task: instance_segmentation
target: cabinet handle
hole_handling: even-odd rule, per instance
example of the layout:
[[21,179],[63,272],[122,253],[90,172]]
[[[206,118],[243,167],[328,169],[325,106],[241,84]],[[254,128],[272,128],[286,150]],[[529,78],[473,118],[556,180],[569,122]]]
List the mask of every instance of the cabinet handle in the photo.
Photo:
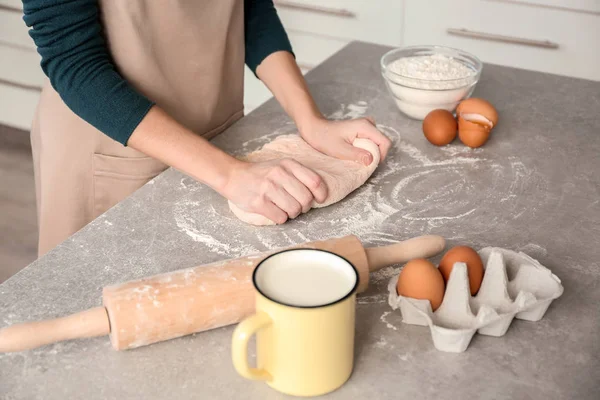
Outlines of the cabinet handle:
[[2,4],[0,4],[0,10],[22,14],[23,12],[24,11],[20,8],[13,6]]
[[316,13],[324,14],[342,17],[347,18],[357,18],[355,13],[345,9],[340,9],[328,7],[304,4],[292,1],[282,0],[274,0],[275,6],[283,8],[293,9]]
[[[542,8],[546,8],[558,10],[563,10],[580,13],[596,15],[600,15],[600,5],[591,5],[592,1],[590,0],[582,4],[573,4],[575,5],[567,4],[556,4],[555,5],[556,1],[550,2],[542,0],[486,0],[491,1],[509,3]],[[563,3],[573,3],[573,1],[569,2],[560,2]],[[582,3],[580,1],[575,3]]]
[[476,39],[481,39],[509,43],[525,45],[553,49],[559,49],[559,44],[546,40],[535,40],[509,36],[473,31],[466,29],[460,29],[450,28],[446,30],[448,34],[473,38]]
[[11,81],[1,78],[0,79],[0,84],[17,88],[30,91],[41,92],[42,88],[42,86],[38,85],[33,85],[20,83]]

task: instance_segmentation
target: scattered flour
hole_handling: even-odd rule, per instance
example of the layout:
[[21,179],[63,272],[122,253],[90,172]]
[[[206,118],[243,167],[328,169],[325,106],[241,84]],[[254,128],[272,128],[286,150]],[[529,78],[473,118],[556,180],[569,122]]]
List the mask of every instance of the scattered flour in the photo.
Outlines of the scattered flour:
[[388,267],[383,268],[370,274],[370,281],[373,283],[377,283],[385,281],[386,282],[390,280],[391,278],[399,273],[399,269],[392,266],[388,266]]
[[[381,349],[387,348],[390,347],[385,337],[384,336],[380,336],[379,340],[374,344],[375,347]],[[393,347],[392,345],[391,347]]]
[[259,249],[249,244],[243,244],[231,235],[225,235],[216,228],[214,222],[217,218],[217,213],[214,207],[210,207],[207,213],[201,218],[194,218],[188,214],[190,202],[177,205],[174,215],[175,222],[179,230],[184,233],[194,241],[201,243],[211,251],[223,256],[231,257],[235,257],[259,252]]
[[339,109],[327,116],[330,119],[338,120],[347,119],[354,119],[364,117],[368,108],[368,104],[364,101],[358,101],[357,103],[345,105],[341,104]]
[[201,233],[196,227],[195,221],[191,220],[191,218],[178,215],[176,218],[176,223],[180,230],[185,233],[195,241],[197,242],[201,242],[214,249],[220,249],[226,252],[229,252],[229,245],[220,242],[210,235],[209,234]]
[[386,324],[387,328],[394,330],[398,330],[398,328],[387,321],[386,317],[392,313],[389,311],[387,311],[383,313],[380,318],[381,321]]
[[533,258],[538,258],[543,257],[547,255],[547,249],[539,245],[532,243],[530,243],[525,245],[518,248],[518,251],[520,251],[528,255]]
[[[434,149],[422,148],[411,139],[412,134],[403,135],[394,127],[378,124],[378,128],[392,140],[393,146],[385,160],[366,183],[337,204],[321,209],[312,209],[310,215],[290,221],[283,225],[265,228],[242,225],[239,230],[225,229],[229,224],[228,218],[235,219],[226,209],[215,209],[216,205],[202,207],[207,192],[192,180],[182,179],[180,191],[191,194],[175,210],[174,218],[178,229],[196,243],[200,243],[223,259],[252,254],[284,246],[354,234],[367,245],[381,245],[421,234],[435,233],[444,235],[448,239],[478,235],[497,228],[503,221],[495,217],[490,218],[487,210],[500,207],[503,213],[493,213],[499,215],[517,216],[535,212],[536,204],[516,195],[534,186],[543,187],[548,184],[540,175],[515,157],[493,160],[487,158],[485,149],[469,149],[459,145],[452,145]],[[334,119],[358,118],[365,116],[369,110],[369,103],[364,100],[341,105],[327,117]],[[278,129],[266,135],[246,141],[243,145],[240,154],[257,149],[277,136],[296,132],[296,126],[286,123]],[[386,269],[372,275],[375,283],[387,273],[394,274],[394,269]],[[467,220],[469,232],[461,231],[461,221]],[[192,216],[189,209],[197,209],[200,214]],[[364,304],[379,299],[363,299]]]
[[600,276],[600,264],[594,262],[584,265],[577,263],[572,262],[571,256],[566,258],[571,261],[566,264],[568,268],[579,273],[587,274],[593,276]]
[[[498,193],[513,194],[519,187],[526,186],[532,174],[526,172],[522,163],[511,160],[507,163],[494,162],[480,156],[481,152],[449,150],[453,154],[431,157],[401,136],[397,130],[385,125],[377,125],[392,140],[394,145],[388,157],[366,184],[337,205],[323,210],[312,210],[311,226],[318,238],[325,238],[334,227],[338,236],[353,234],[368,242],[393,241],[403,237],[402,231],[414,236],[415,231],[426,233],[433,228],[438,228],[466,217],[474,217],[484,212],[486,207],[492,207],[498,203]],[[380,232],[384,223],[395,223],[398,234],[391,238]],[[494,228],[483,219],[477,218],[473,233],[479,233]],[[470,179],[469,175],[475,171],[484,169],[489,172],[490,178],[486,181]],[[519,205],[523,207],[515,195],[506,199],[503,205],[511,209]],[[288,228],[300,231],[304,224],[299,221],[293,221]],[[335,115],[345,115],[341,111]]]
[[368,296],[358,296],[357,299],[357,304],[361,305],[370,304],[375,304],[386,303],[388,298],[388,296],[385,292],[381,294],[374,295]]

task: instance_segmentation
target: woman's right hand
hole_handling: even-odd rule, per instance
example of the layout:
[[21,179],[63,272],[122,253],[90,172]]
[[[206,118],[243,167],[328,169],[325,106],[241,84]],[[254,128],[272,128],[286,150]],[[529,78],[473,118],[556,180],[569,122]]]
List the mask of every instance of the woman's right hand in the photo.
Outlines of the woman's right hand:
[[282,159],[263,162],[251,163],[237,160],[231,167],[228,179],[222,194],[241,209],[245,211],[260,214],[278,224],[284,223],[288,218],[292,219],[309,210],[313,202],[321,203],[327,198],[327,188],[321,177],[312,170],[292,159]]

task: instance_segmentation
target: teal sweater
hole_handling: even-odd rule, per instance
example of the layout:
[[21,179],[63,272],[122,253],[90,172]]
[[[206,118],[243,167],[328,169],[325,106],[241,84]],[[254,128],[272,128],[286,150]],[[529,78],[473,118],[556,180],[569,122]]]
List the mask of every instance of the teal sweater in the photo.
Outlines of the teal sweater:
[[[105,134],[125,145],[134,130],[154,103],[133,88],[116,70],[113,64],[103,36],[97,0],[23,0],[25,24],[31,28],[30,33],[42,58],[41,65],[44,72],[65,103],[73,112]],[[252,71],[271,53],[282,50],[293,52],[290,43],[271,0],[244,0],[245,26],[245,62]]]

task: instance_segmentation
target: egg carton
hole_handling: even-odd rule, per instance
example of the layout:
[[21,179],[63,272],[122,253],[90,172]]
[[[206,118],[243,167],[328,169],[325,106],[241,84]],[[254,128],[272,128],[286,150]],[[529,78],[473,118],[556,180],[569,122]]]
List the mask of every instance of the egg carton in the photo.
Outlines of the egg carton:
[[499,337],[505,334],[514,318],[529,321],[539,321],[544,315],[553,300],[561,296],[564,290],[559,278],[536,260],[523,253],[500,248],[486,247],[478,252],[482,259],[485,271],[481,286],[476,296],[471,296],[466,263],[455,262],[449,278],[442,303],[434,313],[429,301],[399,296],[396,291],[397,276],[391,279],[388,286],[389,294],[388,301],[393,310],[400,309],[404,323],[425,326],[429,326],[434,345],[440,351],[460,353],[465,351],[475,333]]

